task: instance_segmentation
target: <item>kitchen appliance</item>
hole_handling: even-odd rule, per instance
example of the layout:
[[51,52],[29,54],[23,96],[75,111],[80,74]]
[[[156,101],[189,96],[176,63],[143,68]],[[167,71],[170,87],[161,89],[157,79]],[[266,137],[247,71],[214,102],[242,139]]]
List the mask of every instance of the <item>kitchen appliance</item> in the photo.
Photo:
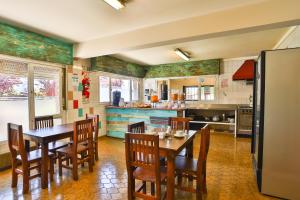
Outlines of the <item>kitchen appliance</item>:
[[300,132],[299,128],[300,110],[300,47],[293,49],[288,49],[269,51],[263,51],[260,56],[255,71],[254,98],[254,133],[253,144],[255,152],[253,157],[257,180],[259,190],[264,194],[287,199],[300,199],[300,161],[299,157],[300,147]]
[[254,70],[255,64],[255,60],[246,60],[241,66],[234,74],[232,78],[232,80],[236,81],[237,80],[253,80],[254,76]]
[[252,133],[252,122],[253,112],[253,108],[252,108],[248,106],[238,106],[238,116],[237,131],[239,136],[246,137],[251,137]]
[[119,106],[119,104],[121,96],[121,92],[119,91],[113,91],[113,106]]
[[163,81],[163,83],[161,85],[161,100],[168,100],[168,86],[166,82],[167,81]]

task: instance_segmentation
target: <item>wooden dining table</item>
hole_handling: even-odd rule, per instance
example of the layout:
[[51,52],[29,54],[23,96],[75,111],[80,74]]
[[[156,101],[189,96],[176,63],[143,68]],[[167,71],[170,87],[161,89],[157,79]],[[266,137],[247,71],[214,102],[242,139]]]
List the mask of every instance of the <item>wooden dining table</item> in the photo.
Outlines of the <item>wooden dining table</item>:
[[38,142],[41,146],[42,157],[41,172],[41,185],[43,189],[47,188],[48,186],[48,163],[49,159],[48,155],[49,151],[48,148],[48,144],[51,142],[55,142],[55,141],[67,138],[71,138],[73,135],[74,126],[72,122],[69,124],[58,125],[56,126],[50,127],[33,130],[26,131],[24,132],[25,146],[26,150],[29,151],[30,149],[30,141]]
[[162,139],[159,140],[159,152],[161,157],[166,157],[167,159],[167,199],[170,200],[176,199],[174,198],[175,192],[175,159],[178,154],[185,148],[186,148],[187,157],[193,158],[193,141],[196,135],[197,131],[190,130],[186,136],[181,138],[177,138],[173,136]]

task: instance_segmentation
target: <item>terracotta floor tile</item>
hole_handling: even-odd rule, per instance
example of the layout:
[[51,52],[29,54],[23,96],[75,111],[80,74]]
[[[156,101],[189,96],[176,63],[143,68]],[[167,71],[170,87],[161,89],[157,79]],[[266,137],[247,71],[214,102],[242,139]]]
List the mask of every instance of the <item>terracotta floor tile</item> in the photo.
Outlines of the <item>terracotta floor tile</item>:
[[[102,200],[111,199],[127,199],[127,175],[125,159],[125,147],[122,140],[105,137],[100,139],[99,144],[99,161],[95,163],[94,169],[94,173],[89,173],[87,165],[83,168],[79,167],[79,181],[73,181],[72,174],[69,170],[63,170],[63,176],[59,177],[56,170],[54,181],[49,184],[48,190],[42,190],[40,187],[40,181],[38,178],[31,181],[31,192],[26,195],[22,195],[22,179],[20,176],[17,190],[10,187],[11,181],[11,170],[8,170],[0,172],[0,200],[21,199],[53,199],[57,200],[61,199],[65,200],[68,199],[73,200],[98,199]],[[240,138],[235,139],[232,135],[226,134],[217,133],[212,134],[207,166],[207,180],[208,194],[204,196],[204,199],[213,200],[260,200],[275,199],[270,197],[264,196],[258,192],[252,167],[252,158],[250,152],[250,139]],[[175,197],[179,200],[187,200],[195,199],[195,195],[180,191],[175,191]],[[198,155],[200,138],[201,137],[197,136],[194,145],[194,153],[195,157]],[[164,187],[161,191],[165,191]]]

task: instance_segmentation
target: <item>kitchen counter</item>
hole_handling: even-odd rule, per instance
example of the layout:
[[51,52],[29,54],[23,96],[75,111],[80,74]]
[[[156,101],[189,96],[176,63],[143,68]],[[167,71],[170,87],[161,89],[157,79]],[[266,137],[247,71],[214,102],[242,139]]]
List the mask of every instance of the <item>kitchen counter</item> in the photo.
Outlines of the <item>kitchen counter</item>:
[[110,106],[106,106],[106,108],[110,108],[123,109],[135,109],[150,110],[163,110],[178,111],[183,111],[187,109],[188,108],[179,108],[175,109],[165,108],[154,108],[150,107],[152,108],[135,107],[126,107]]
[[238,109],[238,105],[236,104],[199,104],[195,106],[191,106],[186,109],[191,109],[208,110],[236,110]]
[[127,131],[128,124],[144,121],[147,129],[159,128],[168,125],[169,117],[180,117],[184,116],[185,109],[176,109],[154,108],[149,108],[127,107],[122,107],[106,106],[106,114],[107,134],[108,136],[120,138],[124,138],[125,134]]
[[[186,116],[192,118],[191,125],[191,129],[198,129],[202,123],[203,124],[222,125],[230,126],[234,127],[234,132],[235,138],[237,135],[237,111],[239,106],[236,104],[198,104],[195,106],[190,106],[186,111]],[[230,122],[227,118],[234,118],[234,122]],[[212,117],[216,116],[220,119],[218,119],[214,121]],[[222,120],[222,115],[226,116],[226,118]],[[207,118],[209,119],[204,119]]]

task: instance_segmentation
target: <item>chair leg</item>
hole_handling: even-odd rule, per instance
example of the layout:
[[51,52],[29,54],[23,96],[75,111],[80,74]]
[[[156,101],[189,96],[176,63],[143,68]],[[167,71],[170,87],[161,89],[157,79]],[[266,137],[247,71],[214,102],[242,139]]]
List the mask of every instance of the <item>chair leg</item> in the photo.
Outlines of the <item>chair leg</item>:
[[206,177],[206,163],[204,166],[203,178],[202,185],[202,189],[204,190],[202,190],[204,194],[207,194],[207,190]]
[[146,194],[147,190],[146,181],[144,181],[142,182],[143,186],[142,185],[143,188],[143,193]]
[[129,170],[128,172],[128,200],[132,200],[135,199],[134,196],[135,185],[135,181],[133,177],[132,178],[132,171],[130,172]]
[[27,194],[29,191],[29,167],[25,166],[23,166],[23,194]]
[[59,154],[58,157],[58,162],[59,172],[59,176],[62,176],[62,155]]
[[72,160],[72,167],[73,179],[77,181],[78,179],[78,165],[76,156],[78,155],[73,155]]
[[151,182],[151,195],[154,196],[155,194],[155,183]]
[[202,185],[201,180],[197,179],[196,184],[197,184],[196,189],[196,199],[198,200],[202,200],[202,188],[201,183]]
[[95,160],[98,161],[99,160],[98,151],[98,142],[96,142],[95,145]]
[[89,172],[93,172],[93,161],[94,157],[90,154],[87,156],[89,157],[88,162],[89,168]]
[[179,187],[180,186],[182,185],[182,174],[178,174],[177,178],[178,177],[177,179]]
[[16,169],[17,165],[16,160],[13,160],[12,165],[12,183],[11,187],[13,187],[13,188],[17,186],[18,180],[18,174],[16,173]]
[[50,158],[50,171],[49,169],[50,173],[50,180],[51,182],[55,179],[53,177],[54,175],[54,164],[56,161],[55,162],[56,159],[54,158]]
[[[82,161],[83,160],[85,156],[85,152],[81,152],[80,154],[81,156]],[[81,165],[81,167],[84,167],[84,162],[82,162]]]

